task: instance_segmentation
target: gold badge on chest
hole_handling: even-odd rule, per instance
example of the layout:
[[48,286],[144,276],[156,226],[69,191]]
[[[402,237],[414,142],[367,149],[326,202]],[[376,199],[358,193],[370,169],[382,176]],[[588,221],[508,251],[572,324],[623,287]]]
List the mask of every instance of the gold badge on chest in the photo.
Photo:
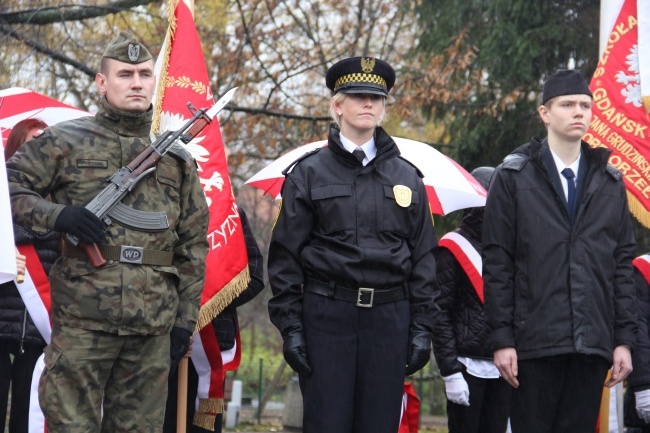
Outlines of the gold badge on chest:
[[407,207],[411,204],[412,196],[412,192],[410,188],[406,186],[402,185],[395,185],[393,188],[395,199],[397,204],[402,207]]

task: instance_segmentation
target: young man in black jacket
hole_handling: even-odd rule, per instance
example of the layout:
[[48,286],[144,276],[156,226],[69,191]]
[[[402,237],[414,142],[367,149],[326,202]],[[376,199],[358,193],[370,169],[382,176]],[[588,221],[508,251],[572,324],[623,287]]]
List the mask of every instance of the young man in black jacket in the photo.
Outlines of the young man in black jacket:
[[563,70],[552,75],[545,84],[539,114],[547,129],[548,137],[543,140],[533,139],[510,154],[497,169],[487,200],[484,223],[483,247],[486,312],[493,330],[489,342],[496,365],[504,378],[514,387],[511,417],[513,433],[557,432],[592,433],[595,428],[603,385],[609,368],[613,366],[611,379],[605,384],[610,387],[626,378],[632,369],[631,352],[636,340],[635,288],[632,279],[632,262],[635,246],[628,208],[626,192],[621,173],[607,163],[611,151],[600,148],[594,149],[581,139],[591,122],[592,96],[587,83],[579,71]]

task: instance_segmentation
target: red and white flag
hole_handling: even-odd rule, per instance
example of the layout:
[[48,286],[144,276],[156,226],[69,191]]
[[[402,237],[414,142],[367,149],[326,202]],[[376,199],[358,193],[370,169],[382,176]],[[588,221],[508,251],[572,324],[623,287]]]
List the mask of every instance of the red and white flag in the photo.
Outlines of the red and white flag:
[[[0,146],[0,226],[0,245],[5,246],[5,251],[0,256],[0,284],[16,279],[17,271],[15,249],[7,247],[15,244],[13,231],[10,202],[8,188],[8,183],[3,150],[5,146]],[[0,136],[0,142],[2,141]]]
[[650,228],[650,2],[646,0],[618,0],[615,6],[607,8],[607,14],[601,18],[601,25],[611,27],[607,41],[603,43],[604,49],[590,86],[594,99],[592,123],[584,138],[593,147],[605,147],[613,150],[609,162],[623,173],[625,184],[627,188],[631,213],[644,225]]
[[414,388],[410,382],[404,382],[404,390],[400,423],[398,433],[418,433],[419,429],[419,420],[420,402]]
[[[194,340],[192,358],[199,374],[199,401],[194,423],[213,430],[215,415],[223,412],[223,382],[226,370],[234,370],[238,368],[240,356],[238,343],[234,354],[221,354],[212,326],[206,326],[247,287],[250,278],[244,236],[229,177],[225,150],[218,121],[216,117],[186,148],[197,161],[199,174],[210,210],[210,220],[208,230],[209,251],[206,261],[206,276],[197,328],[199,333]],[[187,106],[188,102],[198,109],[211,107],[214,103],[203,52],[194,21],[192,0],[169,0],[167,4],[169,27],[155,68],[158,82],[154,104],[154,131],[176,130],[192,116]]]
[[459,263],[472,284],[481,303],[484,304],[484,282],[482,276],[482,259],[481,255],[465,237],[456,232],[450,232],[443,236],[439,242],[439,246],[447,248]]
[[[51,342],[51,324],[50,319],[51,307],[50,284],[33,245],[21,245],[17,247],[21,254],[26,256],[26,270],[24,282],[16,285],[30,315],[36,327],[47,344]],[[45,424],[45,419],[39,404],[38,391],[38,385],[40,377],[45,366],[44,361],[44,353],[39,358],[33,371],[31,384],[28,429],[29,433],[42,433],[46,431]]]

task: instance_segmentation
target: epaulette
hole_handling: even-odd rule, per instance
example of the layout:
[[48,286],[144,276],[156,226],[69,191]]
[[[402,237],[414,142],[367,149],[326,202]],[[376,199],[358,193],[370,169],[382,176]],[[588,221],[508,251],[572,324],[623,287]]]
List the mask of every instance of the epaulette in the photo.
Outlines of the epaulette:
[[501,165],[504,169],[508,169],[518,171],[522,169],[529,159],[526,155],[518,153],[513,153],[515,154],[510,154],[504,158],[503,162]]
[[608,163],[606,166],[606,170],[616,181],[621,180],[623,175],[622,174],[619,170],[612,165]]
[[301,161],[309,157],[314,155],[322,149],[322,147],[320,147],[308,152],[301,156],[290,164],[287,168],[285,168],[282,172],[282,173],[285,177],[289,171],[297,164]]
[[191,154],[184,148],[180,145],[175,143],[169,148],[168,153],[178,158],[187,163],[188,162],[192,161],[193,158]]
[[399,158],[410,165],[415,168],[417,173],[420,176],[418,177],[424,178],[424,175],[418,167],[410,161],[400,155]]

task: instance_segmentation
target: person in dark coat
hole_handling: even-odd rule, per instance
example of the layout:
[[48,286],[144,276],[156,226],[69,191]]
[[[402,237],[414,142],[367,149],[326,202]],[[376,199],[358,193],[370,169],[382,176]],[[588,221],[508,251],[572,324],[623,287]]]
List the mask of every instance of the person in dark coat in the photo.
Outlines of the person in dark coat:
[[[496,170],[485,208],[483,239],[483,271],[486,315],[493,330],[488,343],[496,365],[504,379],[514,387],[511,411],[511,425],[514,433],[558,432],[593,433],[597,421],[603,385],[611,387],[625,379],[632,370],[631,353],[636,340],[637,324],[632,265],[635,243],[622,174],[607,163],[611,150],[591,147],[581,139],[590,125],[593,99],[589,87],[579,70],[562,70],[550,76],[545,84],[539,114],[547,129],[547,139],[535,139],[512,152]],[[611,366],[611,379],[604,383]]]
[[[36,327],[28,311],[14,282],[8,282],[0,285],[0,432],[5,432],[6,413],[9,400],[9,392],[11,388],[11,407],[9,419],[9,433],[20,433],[28,431],[28,426],[32,376],[37,361],[47,344]],[[59,241],[60,233],[52,231],[39,232],[26,227],[14,224],[13,228],[16,245],[33,244],[46,275],[60,254]],[[47,126],[44,122],[37,119],[26,119],[16,123],[9,136],[4,150],[5,160],[9,159],[24,142],[41,133]]]
[[[638,331],[636,345],[632,358],[634,369],[628,378],[628,385],[625,400],[625,416],[626,425],[629,433],[650,433],[650,329],[649,325],[650,319],[650,254],[646,254],[634,259],[634,281],[637,295]],[[633,431],[632,427],[637,427]]]
[[[255,239],[253,231],[246,214],[242,208],[238,207],[239,214],[245,239],[250,277],[250,281],[246,289],[239,294],[211,323],[214,329],[220,351],[230,350],[234,348],[239,327],[237,308],[252,300],[264,289],[264,266],[262,254]],[[223,413],[217,414],[214,425],[214,430],[209,430],[193,424],[194,415],[196,411],[196,400],[198,392],[199,376],[190,357],[188,367],[187,418],[186,431],[192,433],[203,433],[214,432],[218,433],[222,432]],[[163,433],[176,433],[177,416],[178,371],[170,375]]]
[[[447,413],[449,433],[505,433],[508,421],[511,387],[500,375],[493,361],[492,354],[484,344],[491,331],[486,322],[483,305],[484,300],[481,253],[484,207],[466,209],[458,229],[442,237],[436,250],[437,281],[441,291],[439,304],[441,311],[433,336],[434,353],[440,373],[444,381],[447,398]],[[494,171],[494,167],[479,167],[471,173],[487,191],[490,179]]]
[[437,313],[434,250],[436,238],[422,176],[418,169],[402,158],[395,142],[379,125],[385,113],[386,98],[395,80],[395,72],[389,64],[377,58],[354,57],[339,61],[327,71],[326,84],[333,93],[329,109],[335,123],[330,128],[327,146],[300,159],[287,169],[282,191],[282,202],[271,240],[268,263],[273,298],[269,302],[270,319],[282,334],[284,359],[298,373],[303,400],[303,431],[310,433],[350,432],[361,433],[396,433],[399,425],[404,377],[422,369],[430,358],[431,336]]

